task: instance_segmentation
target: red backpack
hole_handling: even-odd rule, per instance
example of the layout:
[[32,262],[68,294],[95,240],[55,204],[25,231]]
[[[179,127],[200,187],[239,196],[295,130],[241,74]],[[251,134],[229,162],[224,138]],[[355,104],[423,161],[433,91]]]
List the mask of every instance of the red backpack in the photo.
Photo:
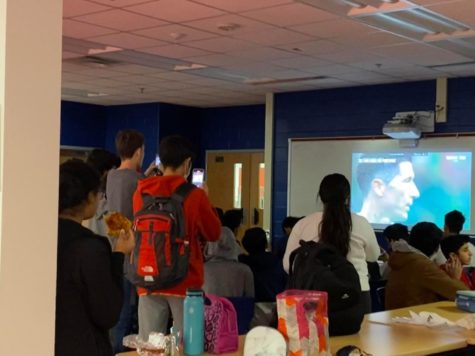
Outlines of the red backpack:
[[186,235],[186,226],[183,208],[183,202],[195,186],[186,182],[179,186],[171,196],[153,196],[142,194],[143,207],[134,215],[135,246],[130,263],[125,263],[125,277],[133,284],[138,287],[146,288],[150,290],[169,288],[179,284],[186,276],[188,271],[190,248],[190,242]]

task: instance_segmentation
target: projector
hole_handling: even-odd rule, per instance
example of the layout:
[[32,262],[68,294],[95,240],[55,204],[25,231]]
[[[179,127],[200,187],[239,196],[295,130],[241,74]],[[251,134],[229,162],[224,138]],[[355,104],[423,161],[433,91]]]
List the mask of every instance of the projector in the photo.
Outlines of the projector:
[[415,126],[400,124],[384,124],[382,133],[392,138],[401,140],[402,139],[419,139],[421,136],[421,130]]
[[395,114],[395,116],[384,125],[382,130],[383,134],[395,139],[402,140],[418,140],[421,136],[422,132],[434,132],[434,113],[425,111],[413,111],[411,112],[399,112]]

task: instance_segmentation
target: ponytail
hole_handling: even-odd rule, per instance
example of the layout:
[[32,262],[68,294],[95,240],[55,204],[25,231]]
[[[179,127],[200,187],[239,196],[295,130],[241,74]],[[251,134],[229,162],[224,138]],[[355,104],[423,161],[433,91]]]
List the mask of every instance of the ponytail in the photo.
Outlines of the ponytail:
[[319,191],[319,196],[324,205],[323,214],[319,227],[319,233],[320,241],[333,246],[344,256],[348,254],[350,247],[349,245],[352,227],[351,213],[349,207],[350,186],[348,181],[343,175],[335,173],[327,176],[322,180]]

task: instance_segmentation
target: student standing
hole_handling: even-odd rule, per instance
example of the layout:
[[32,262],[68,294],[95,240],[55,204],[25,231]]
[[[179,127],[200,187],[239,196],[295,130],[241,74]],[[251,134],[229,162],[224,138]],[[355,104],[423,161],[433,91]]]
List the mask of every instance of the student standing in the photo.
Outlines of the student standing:
[[[138,180],[144,176],[140,172],[142,167],[144,156],[144,137],[140,132],[129,129],[119,131],[116,137],[116,146],[117,152],[121,160],[120,166],[116,169],[110,170],[107,176],[106,194],[107,198],[107,204],[109,212],[119,212],[133,222],[133,214],[132,201],[133,195],[137,187]],[[125,351],[122,343],[123,337],[129,334],[133,333],[133,319],[136,309],[137,299],[135,289],[131,283],[124,278],[123,281],[124,297],[124,301],[119,321],[112,331],[112,339],[115,353]]]
[[[151,331],[166,332],[168,318],[164,318],[162,301],[166,300],[166,307],[170,307],[172,314],[175,331],[183,331],[183,303],[187,288],[201,288],[204,281],[203,258],[200,241],[215,241],[219,239],[221,230],[221,225],[217,214],[208,200],[207,187],[205,184],[202,189],[196,188],[191,191],[183,202],[186,236],[189,242],[190,253],[189,258],[189,268],[185,279],[174,286],[166,289],[150,290],[138,288],[139,300],[139,334],[142,339],[147,339]],[[163,176],[150,177],[141,181],[135,194],[133,207],[135,212],[139,211],[143,206],[142,194],[153,196],[171,196],[179,186],[186,182],[191,170],[193,160],[195,156],[191,142],[180,136],[169,136],[162,140],[159,147],[159,154],[163,170]]]
[[372,227],[364,217],[351,213],[349,208],[350,190],[350,185],[345,176],[335,173],[324,177],[320,185],[318,194],[323,204],[323,212],[317,212],[302,219],[295,225],[290,235],[283,261],[285,271],[289,272],[289,259],[291,252],[298,248],[300,240],[310,241],[311,240],[324,242],[333,246],[353,264],[359,276],[363,298],[365,313],[371,313],[371,302],[367,262],[375,262],[380,254],[380,250]]
[[124,255],[129,254],[135,245],[132,232],[121,232],[113,252],[107,239],[94,233],[81,225],[82,221],[95,215],[99,199],[100,178],[96,171],[84,162],[77,160],[72,160],[60,165],[59,210],[57,268],[56,318],[55,333],[55,356],[112,356],[112,349],[109,339],[109,329],[118,321],[123,301],[122,282]]

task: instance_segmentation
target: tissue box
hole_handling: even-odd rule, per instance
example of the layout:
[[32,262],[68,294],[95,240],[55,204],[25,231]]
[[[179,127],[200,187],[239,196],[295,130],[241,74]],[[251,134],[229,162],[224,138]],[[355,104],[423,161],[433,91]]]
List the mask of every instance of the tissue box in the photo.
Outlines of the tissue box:
[[474,313],[475,311],[475,291],[468,291],[463,290],[465,291],[457,291],[456,296],[456,301],[455,301],[458,308],[466,311]]

